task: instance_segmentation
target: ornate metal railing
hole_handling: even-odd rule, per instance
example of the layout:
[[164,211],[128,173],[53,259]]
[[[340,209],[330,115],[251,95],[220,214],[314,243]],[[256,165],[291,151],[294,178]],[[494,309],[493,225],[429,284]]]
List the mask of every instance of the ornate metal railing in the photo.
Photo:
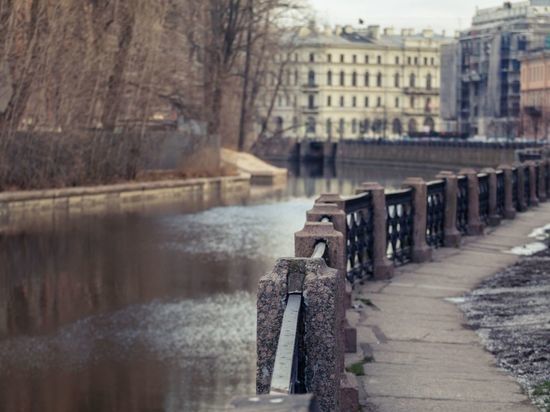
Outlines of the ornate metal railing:
[[519,211],[521,209],[521,205],[519,203],[519,195],[518,197],[519,189],[519,180],[518,176],[519,172],[517,168],[514,168],[512,174],[512,192],[513,204],[515,208]]
[[530,168],[527,166],[528,167],[524,167],[524,189],[523,187],[524,193],[524,197],[527,207],[531,207],[530,185],[531,179]]
[[413,205],[413,189],[407,189],[386,194],[387,225],[387,256],[396,264],[404,264],[412,260],[413,233],[413,218],[414,214]]
[[462,176],[458,179],[457,202],[457,228],[461,234],[467,234],[468,230],[468,215],[469,203],[468,182],[467,177]]
[[439,180],[437,181],[429,182],[427,186],[427,228],[426,239],[428,245],[436,248],[444,245],[445,210],[445,187],[446,185],[444,180]]
[[352,283],[355,279],[369,277],[373,274],[373,214],[372,197],[370,193],[365,193],[345,200],[344,205],[344,210],[346,214],[346,231],[347,237],[346,241],[347,261],[347,277]]
[[496,209],[499,216],[503,217],[505,213],[505,176],[503,171],[498,171],[496,175],[497,181],[497,200]]
[[489,175],[485,174],[478,174],[479,190],[479,206],[480,220],[486,225],[490,224],[489,223],[490,210],[489,203]]

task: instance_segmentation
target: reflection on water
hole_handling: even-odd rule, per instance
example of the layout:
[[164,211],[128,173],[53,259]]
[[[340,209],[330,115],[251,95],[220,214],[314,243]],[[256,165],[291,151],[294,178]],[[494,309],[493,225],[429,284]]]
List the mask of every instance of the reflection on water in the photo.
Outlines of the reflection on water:
[[374,180],[395,187],[408,175],[427,176],[433,172],[372,168],[343,168],[318,165],[294,168],[287,187],[275,192],[256,191],[246,203],[189,213],[202,205],[177,205],[153,211],[97,216],[63,217],[10,229],[0,236],[0,411],[218,411],[233,395],[253,393],[255,366],[255,291],[258,279],[278,257],[292,255],[292,234],[303,226],[305,211],[310,208],[314,197],[323,192],[353,193],[355,186],[366,180]]

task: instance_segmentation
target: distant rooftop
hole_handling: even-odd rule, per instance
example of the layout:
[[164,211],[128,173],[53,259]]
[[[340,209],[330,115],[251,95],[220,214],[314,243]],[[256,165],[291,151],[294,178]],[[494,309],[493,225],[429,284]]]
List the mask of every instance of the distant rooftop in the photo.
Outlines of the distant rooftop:
[[544,15],[550,16],[550,0],[526,0],[528,1],[512,2],[508,1],[497,7],[478,9],[472,21],[473,26],[487,25],[493,23],[510,20],[516,20],[529,17],[534,17]]

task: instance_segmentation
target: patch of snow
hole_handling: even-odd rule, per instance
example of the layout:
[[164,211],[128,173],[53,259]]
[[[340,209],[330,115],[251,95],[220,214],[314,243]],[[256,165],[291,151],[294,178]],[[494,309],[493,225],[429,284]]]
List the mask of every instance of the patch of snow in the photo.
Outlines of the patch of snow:
[[548,225],[538,228],[534,229],[532,233],[528,236],[531,238],[535,238],[538,240],[545,240],[549,237],[550,229],[550,224],[546,224]]
[[547,245],[541,242],[534,242],[536,243],[532,243],[517,247],[516,247],[512,249],[507,253],[509,253],[521,256],[531,256],[535,254],[543,251],[547,249]]

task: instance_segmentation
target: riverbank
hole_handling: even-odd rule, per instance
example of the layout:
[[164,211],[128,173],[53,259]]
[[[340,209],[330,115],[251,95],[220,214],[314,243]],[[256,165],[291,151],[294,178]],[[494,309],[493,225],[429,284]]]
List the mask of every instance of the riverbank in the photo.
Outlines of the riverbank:
[[117,184],[101,186],[60,189],[9,192],[0,193],[0,227],[9,225],[19,221],[34,220],[38,217],[50,216],[56,214],[83,214],[109,212],[121,212],[130,211],[161,204],[179,202],[209,203],[214,200],[218,203],[233,203],[246,200],[249,196],[251,185],[250,175],[242,174],[239,176],[170,180],[161,181]]
[[467,295],[461,307],[465,313],[469,324],[481,338],[484,345],[496,358],[499,366],[512,373],[528,393],[535,404],[544,412],[550,412],[550,251],[546,250],[532,256],[523,258],[520,262],[508,268],[480,284],[475,291]]

